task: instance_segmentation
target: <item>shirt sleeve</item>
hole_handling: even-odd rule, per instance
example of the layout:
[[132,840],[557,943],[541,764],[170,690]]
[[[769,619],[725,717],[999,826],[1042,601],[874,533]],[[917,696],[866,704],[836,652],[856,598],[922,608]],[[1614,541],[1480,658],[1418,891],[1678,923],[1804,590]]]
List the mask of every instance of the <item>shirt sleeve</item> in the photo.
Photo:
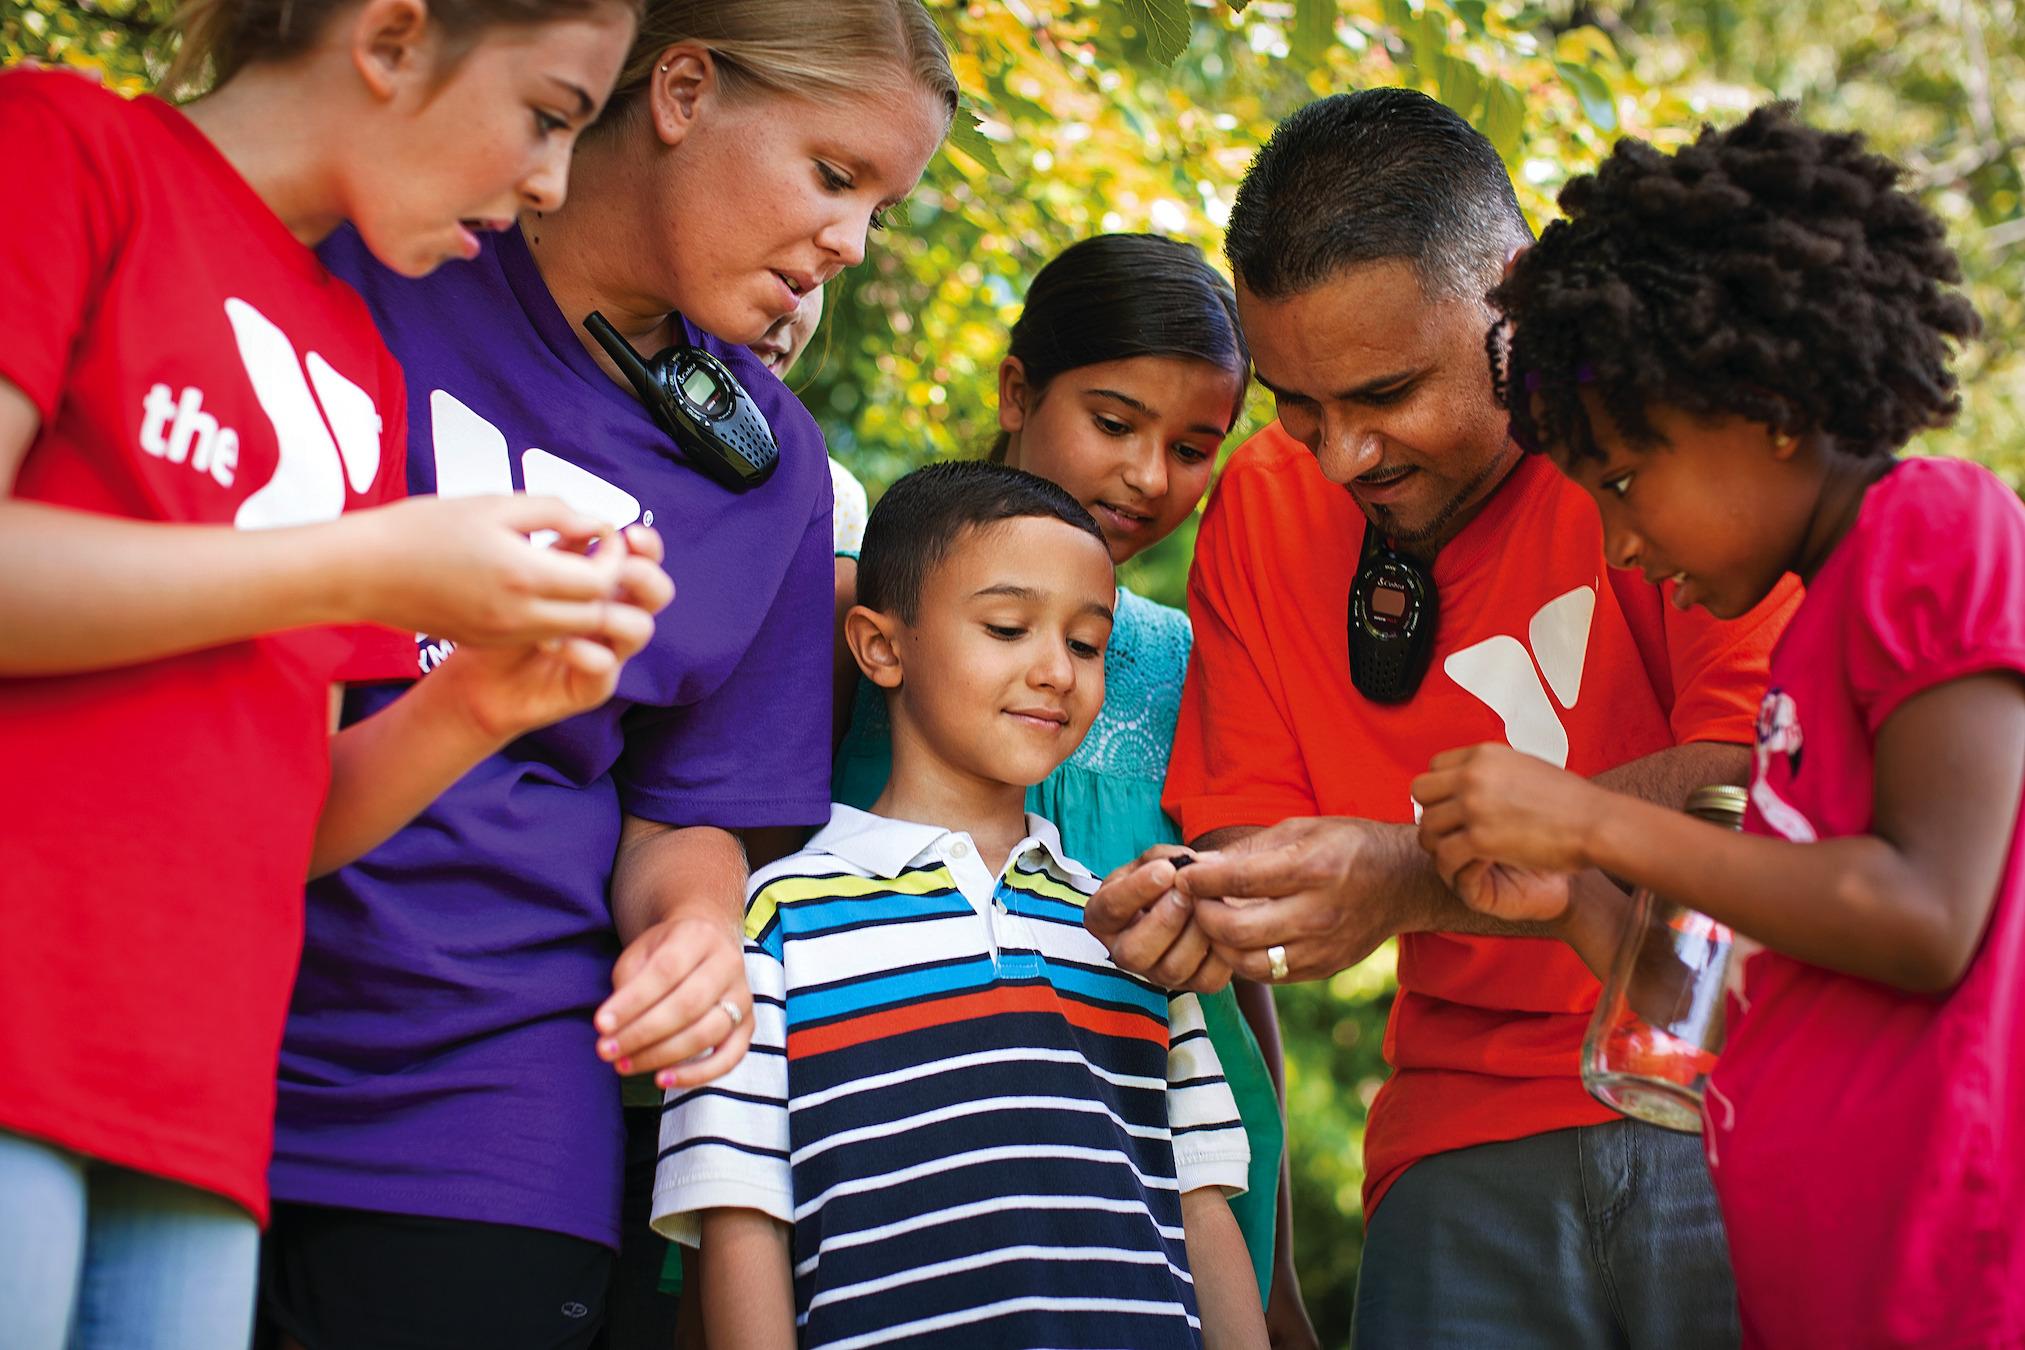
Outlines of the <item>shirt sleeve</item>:
[[1284,706],[1274,692],[1284,687],[1251,573],[1241,554],[1241,540],[1248,527],[1242,464],[1234,459],[1205,513],[1189,578],[1189,614],[1194,632],[1162,802],[1188,841],[1229,825],[1270,825],[1287,817],[1317,814],[1314,793]]
[[677,826],[711,825],[728,829],[820,825],[828,820],[832,685],[829,637],[834,619],[834,569],[829,495],[823,492],[819,510],[809,521],[773,604],[740,662],[720,687],[698,702],[674,708],[637,709],[627,718],[625,754],[616,772],[622,805],[629,814]]
[[1213,1186],[1221,1188],[1227,1196],[1241,1193],[1247,1189],[1251,1150],[1235,1100],[1225,1080],[1196,995],[1185,993],[1172,996],[1169,1006],[1170,1041],[1167,1102],[1180,1190],[1186,1192]]
[[787,1225],[794,1221],[789,1141],[787,1061],[785,1048],[784,967],[778,956],[759,941],[748,940],[745,949],[746,970],[753,996],[754,1037],[745,1057],[726,1075],[705,1087],[669,1093],[663,1114],[651,1220],[654,1230],[672,1241],[694,1247],[699,1241],[701,1212],[715,1208],[755,1209]]
[[[87,87],[74,73],[18,71],[0,74],[0,168],[7,184],[7,214],[0,226],[0,283],[4,320],[0,320],[0,376],[26,393],[45,425],[55,419],[76,343],[96,305],[119,242],[131,226],[117,158],[87,146],[83,132],[64,112],[63,103],[111,96]],[[49,85],[59,79],[77,84],[75,91]]]
[[1672,603],[1670,588],[1654,587],[1635,572],[1612,569],[1608,573],[1654,689],[1665,693],[1674,744],[1713,742],[1749,746],[1753,741],[1755,720],[1768,683],[1771,654],[1804,595],[1797,579],[1788,575],[1750,612],[1734,620],[1720,620],[1698,607],[1683,612]]
[[857,559],[861,551],[869,513],[868,497],[865,488],[852,472],[832,456],[829,460],[832,483],[833,503],[833,552],[835,556]]
[[1921,473],[1908,490],[1896,491],[1871,539],[1869,553],[1845,570],[1853,592],[1848,607],[1846,641],[1850,687],[1872,736],[1909,697],[1944,683],[2000,669],[2025,673],[2025,508],[2003,483],[1978,465],[1950,462],[1902,466]]

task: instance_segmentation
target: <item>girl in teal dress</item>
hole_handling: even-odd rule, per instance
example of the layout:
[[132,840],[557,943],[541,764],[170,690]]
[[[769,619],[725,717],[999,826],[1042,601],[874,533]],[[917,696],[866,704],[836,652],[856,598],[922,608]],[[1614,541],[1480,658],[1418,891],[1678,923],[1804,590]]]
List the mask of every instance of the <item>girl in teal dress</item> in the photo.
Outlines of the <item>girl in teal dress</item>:
[[[1073,245],[1042,269],[1031,287],[999,374],[999,436],[991,457],[1058,482],[1090,510],[1105,534],[1114,562],[1122,563],[1165,537],[1192,513],[1206,490],[1217,453],[1240,409],[1250,368],[1230,287],[1190,245],[1155,235],[1102,235]],[[1078,752],[1028,794],[1027,809],[1055,822],[1069,854],[1101,876],[1156,844],[1182,842],[1159,804],[1192,636],[1186,614],[1121,588],[1105,663],[1107,700]],[[1209,1031],[1240,1109],[1252,1151],[1249,1191],[1230,1202],[1252,1257],[1263,1301],[1270,1293],[1275,1210],[1284,1132],[1276,1091],[1257,1043],[1229,989],[1202,1000]],[[834,800],[867,809],[884,788],[891,764],[889,725],[881,692],[861,679],[833,775]]]

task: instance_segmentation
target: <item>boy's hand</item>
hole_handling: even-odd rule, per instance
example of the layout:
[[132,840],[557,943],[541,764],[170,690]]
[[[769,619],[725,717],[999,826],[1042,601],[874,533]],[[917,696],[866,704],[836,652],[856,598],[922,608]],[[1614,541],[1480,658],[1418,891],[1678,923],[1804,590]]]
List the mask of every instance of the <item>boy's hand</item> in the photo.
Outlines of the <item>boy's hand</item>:
[[1500,744],[1484,744],[1440,753],[1411,785],[1412,796],[1423,807],[1418,838],[1433,858],[1438,873],[1470,907],[1512,921],[1559,919],[1569,902],[1565,875],[1588,867],[1587,842],[1591,826],[1611,795],[1580,777]]
[[735,1066],[751,1043],[753,1004],[746,977],[742,942],[735,931],[705,920],[686,916],[669,919],[650,927],[625,948],[613,970],[614,993],[595,1013],[599,1055],[623,1074],[656,1072],[656,1086],[690,1088],[712,1081]]
[[1212,952],[1207,938],[1193,921],[1193,901],[1173,885],[1179,870],[1194,861],[1193,851],[1176,845],[1156,845],[1133,862],[1112,871],[1088,901],[1084,913],[1085,927],[1103,943],[1115,965],[1169,989],[1208,993],[1223,989],[1232,975],[1229,967]]
[[502,744],[524,733],[602,705],[612,696],[623,663],[643,648],[654,632],[654,617],[673,597],[673,585],[659,565],[663,553],[659,537],[650,529],[635,527],[602,542],[598,562],[615,573],[614,594],[596,604],[597,626],[586,635],[533,644],[510,645],[465,644],[458,647],[432,677],[456,685],[471,718],[486,736]]
[[[589,543],[612,534],[606,526],[555,498],[518,495],[461,498],[419,497],[345,515],[331,528],[348,531],[350,612],[356,619],[463,643],[518,644],[600,633],[605,602],[616,593],[625,554],[582,556]],[[526,536],[544,530],[560,536],[558,548],[535,547]]]

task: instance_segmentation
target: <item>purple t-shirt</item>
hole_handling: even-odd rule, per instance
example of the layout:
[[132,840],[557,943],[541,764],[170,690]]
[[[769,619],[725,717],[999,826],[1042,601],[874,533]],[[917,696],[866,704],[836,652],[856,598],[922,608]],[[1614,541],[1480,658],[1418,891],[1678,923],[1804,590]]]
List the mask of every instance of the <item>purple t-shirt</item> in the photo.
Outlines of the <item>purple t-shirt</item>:
[[[831,496],[824,441],[807,410],[745,349],[690,331],[730,366],[767,416],[783,451],[775,476],[756,490],[735,494],[692,468],[638,402],[598,369],[557,307],[518,231],[489,240],[481,257],[411,282],[380,268],[348,229],[320,250],[327,265],[359,288],[405,372],[409,391],[409,489],[416,494],[523,490],[552,494],[616,525],[638,519],[660,530],[677,595],[606,706],[523,738],[472,770],[408,827],[360,861],[309,887],[305,951],[281,1054],[272,1192],[276,1200],[530,1226],[617,1245],[623,1134],[618,1076],[596,1056],[591,1014],[606,995],[619,948],[607,896],[623,815],[686,826],[818,825],[828,817],[829,641],[833,587]],[[376,712],[406,686],[357,686],[346,697],[347,722]],[[427,635],[418,639],[418,670],[427,672],[446,649]]]

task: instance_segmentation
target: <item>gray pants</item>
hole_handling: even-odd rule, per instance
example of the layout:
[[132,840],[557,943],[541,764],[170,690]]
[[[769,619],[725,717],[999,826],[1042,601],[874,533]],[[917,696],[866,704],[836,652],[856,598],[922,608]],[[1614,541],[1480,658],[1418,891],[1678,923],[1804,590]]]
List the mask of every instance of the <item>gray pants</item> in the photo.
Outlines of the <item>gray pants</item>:
[[1625,1120],[1437,1154],[1413,1165],[1385,1195],[1367,1228],[1353,1324],[1357,1350],[1727,1350],[1739,1342],[1735,1294],[1724,1233],[1698,1138]]

